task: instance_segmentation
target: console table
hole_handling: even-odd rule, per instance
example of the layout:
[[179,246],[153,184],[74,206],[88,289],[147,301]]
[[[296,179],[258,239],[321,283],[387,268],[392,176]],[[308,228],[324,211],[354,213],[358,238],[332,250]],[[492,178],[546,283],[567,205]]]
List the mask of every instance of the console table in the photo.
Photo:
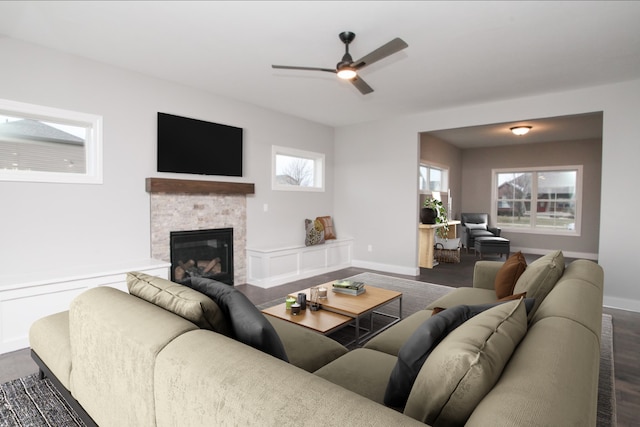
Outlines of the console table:
[[[435,234],[437,229],[444,226],[441,224],[419,224],[419,267],[426,268],[434,268],[434,256]],[[457,225],[461,225],[461,221],[457,220],[448,220],[449,227],[448,238],[457,238]]]

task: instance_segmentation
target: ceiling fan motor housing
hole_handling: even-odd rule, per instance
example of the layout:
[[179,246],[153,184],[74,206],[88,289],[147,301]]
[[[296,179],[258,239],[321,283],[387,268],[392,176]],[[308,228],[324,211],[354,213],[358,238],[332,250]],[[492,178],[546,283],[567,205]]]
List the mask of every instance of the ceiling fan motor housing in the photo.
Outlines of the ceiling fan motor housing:
[[347,45],[351,43],[354,39],[356,35],[352,32],[346,31],[339,34],[339,36],[340,40]]

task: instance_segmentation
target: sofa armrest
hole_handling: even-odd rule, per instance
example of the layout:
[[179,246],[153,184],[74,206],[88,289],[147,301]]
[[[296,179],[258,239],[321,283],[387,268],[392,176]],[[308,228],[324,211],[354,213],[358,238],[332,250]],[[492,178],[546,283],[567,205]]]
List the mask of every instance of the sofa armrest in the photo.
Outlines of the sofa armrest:
[[501,233],[501,228],[497,227],[488,227],[488,231],[489,231],[495,235],[496,237],[500,237]]
[[495,289],[495,279],[498,272],[504,263],[500,261],[477,261],[474,267],[473,284],[473,288],[491,289],[491,290]]

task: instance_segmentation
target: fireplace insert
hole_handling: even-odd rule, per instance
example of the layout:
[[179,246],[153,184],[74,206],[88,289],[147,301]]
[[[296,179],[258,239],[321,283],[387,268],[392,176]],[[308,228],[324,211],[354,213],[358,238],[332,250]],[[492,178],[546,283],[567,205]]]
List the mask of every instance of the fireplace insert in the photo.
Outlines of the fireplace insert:
[[170,232],[171,280],[178,284],[191,277],[203,277],[213,279],[230,285],[234,285],[233,258],[233,228],[221,228],[215,229],[180,231]]

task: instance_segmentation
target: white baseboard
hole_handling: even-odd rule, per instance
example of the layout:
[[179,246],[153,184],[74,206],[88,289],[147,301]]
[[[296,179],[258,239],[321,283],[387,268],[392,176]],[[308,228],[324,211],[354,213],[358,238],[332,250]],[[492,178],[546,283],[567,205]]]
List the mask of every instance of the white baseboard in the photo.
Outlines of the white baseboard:
[[625,310],[627,311],[640,312],[640,301],[638,300],[620,298],[616,297],[612,297],[604,296],[603,301],[603,306],[611,308]]

